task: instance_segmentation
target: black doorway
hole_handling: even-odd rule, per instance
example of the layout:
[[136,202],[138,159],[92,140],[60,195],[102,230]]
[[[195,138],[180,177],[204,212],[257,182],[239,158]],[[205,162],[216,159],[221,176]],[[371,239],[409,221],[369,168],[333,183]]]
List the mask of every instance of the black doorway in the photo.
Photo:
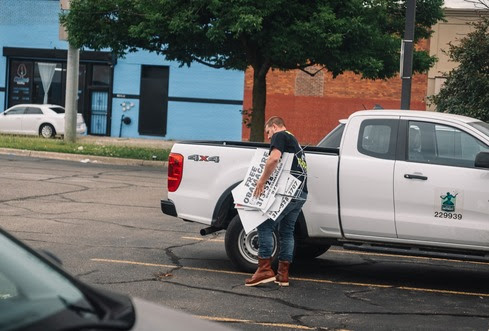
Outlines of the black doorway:
[[144,135],[165,136],[167,132],[168,93],[169,67],[165,66],[149,66],[143,65],[141,73],[140,98],[139,121],[138,129],[140,134]]

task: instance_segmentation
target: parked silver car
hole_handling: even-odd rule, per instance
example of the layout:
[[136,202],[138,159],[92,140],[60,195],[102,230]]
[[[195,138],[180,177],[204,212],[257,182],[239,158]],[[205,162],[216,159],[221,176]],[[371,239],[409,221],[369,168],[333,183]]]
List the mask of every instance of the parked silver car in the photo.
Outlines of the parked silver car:
[[[20,104],[12,107],[0,114],[0,133],[31,135],[40,135],[45,138],[51,138],[57,135],[64,135],[65,129],[65,109],[59,105],[41,104]],[[81,135],[86,133],[87,128],[82,115],[77,113],[76,133]]]
[[144,330],[150,331],[165,330],[230,330],[224,326],[213,322],[203,320],[185,313],[176,311],[144,300],[114,293],[88,285],[71,276],[60,267],[55,257],[48,254],[35,251],[0,228],[0,331],[71,330]]

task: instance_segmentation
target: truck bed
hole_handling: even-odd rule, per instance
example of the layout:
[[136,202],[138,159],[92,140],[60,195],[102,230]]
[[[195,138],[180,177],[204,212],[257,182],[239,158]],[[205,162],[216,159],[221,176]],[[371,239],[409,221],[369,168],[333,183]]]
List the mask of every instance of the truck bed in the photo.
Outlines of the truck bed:
[[[214,225],[216,210],[220,202],[229,197],[233,188],[242,181],[256,148],[269,149],[269,144],[264,143],[225,141],[187,141],[174,145],[172,152],[182,154],[184,158],[183,176],[178,190],[168,195],[175,205],[178,217],[207,225]],[[338,214],[337,185],[337,174],[339,155],[339,149],[311,146],[305,146],[306,157],[308,164],[308,178],[309,196],[303,210],[308,220],[307,224],[309,237],[330,237],[337,238],[341,236]],[[180,211],[179,206],[185,206]]]

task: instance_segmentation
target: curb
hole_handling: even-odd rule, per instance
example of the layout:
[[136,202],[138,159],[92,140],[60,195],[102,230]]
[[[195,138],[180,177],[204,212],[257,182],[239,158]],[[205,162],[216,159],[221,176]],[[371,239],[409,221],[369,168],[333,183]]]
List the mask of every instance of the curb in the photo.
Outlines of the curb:
[[145,160],[121,158],[111,157],[97,156],[78,154],[61,153],[53,152],[36,151],[16,149],[6,148],[0,148],[0,154],[41,158],[64,160],[73,161],[78,161],[84,163],[109,164],[118,165],[141,166],[159,167],[163,168],[168,166],[168,161],[159,161]]

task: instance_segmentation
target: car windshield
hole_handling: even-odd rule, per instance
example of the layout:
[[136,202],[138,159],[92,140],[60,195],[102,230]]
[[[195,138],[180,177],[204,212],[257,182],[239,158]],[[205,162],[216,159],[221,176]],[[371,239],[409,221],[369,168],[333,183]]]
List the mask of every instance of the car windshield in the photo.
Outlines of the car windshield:
[[0,330],[12,330],[23,329],[34,323],[51,318],[58,318],[65,316],[67,311],[73,312],[85,319],[96,321],[98,317],[94,310],[77,287],[60,273],[28,250],[7,236],[0,232]]
[[58,114],[63,114],[65,113],[65,109],[63,107],[57,106],[53,106],[49,107],[49,108]]
[[484,122],[480,121],[476,121],[478,122],[474,122],[468,123],[468,124],[484,134],[489,138],[489,123]]

